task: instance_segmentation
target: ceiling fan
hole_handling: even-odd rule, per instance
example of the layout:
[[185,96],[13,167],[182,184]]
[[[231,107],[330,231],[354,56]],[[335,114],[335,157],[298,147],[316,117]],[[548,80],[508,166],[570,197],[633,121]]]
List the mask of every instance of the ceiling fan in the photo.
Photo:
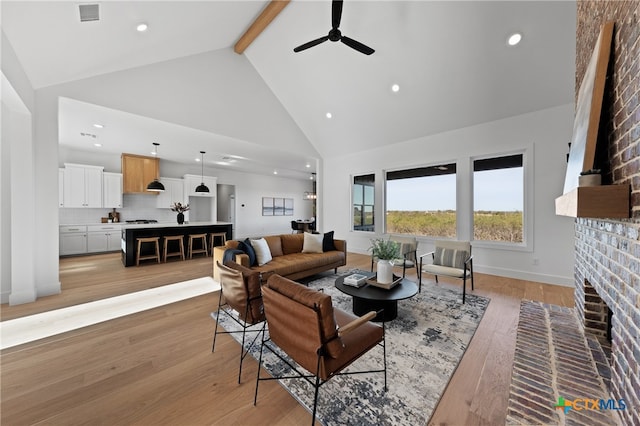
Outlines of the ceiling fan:
[[332,5],[332,28],[327,35],[303,44],[294,48],[294,52],[300,52],[329,40],[333,42],[340,41],[350,47],[366,55],[371,55],[375,50],[357,41],[343,35],[339,29],[342,14],[343,0],[333,0]]

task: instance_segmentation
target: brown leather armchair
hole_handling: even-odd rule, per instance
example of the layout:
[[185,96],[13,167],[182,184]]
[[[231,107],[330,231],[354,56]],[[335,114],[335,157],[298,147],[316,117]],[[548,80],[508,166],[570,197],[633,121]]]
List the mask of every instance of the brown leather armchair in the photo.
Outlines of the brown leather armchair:
[[[217,316],[212,313],[212,317],[217,320],[213,339],[212,352],[214,352],[217,334],[224,334],[242,333],[242,339],[240,355],[240,364],[238,378],[240,384],[243,361],[264,330],[265,317],[261,291],[261,274],[234,262],[228,262],[225,266],[217,262],[221,287],[219,298]],[[223,313],[241,326],[243,330],[226,331],[220,327],[222,331],[218,331],[219,327],[219,317]],[[247,333],[256,333],[249,347],[245,350],[245,340]],[[259,328],[254,327],[260,323],[264,324]]]
[[[268,349],[291,367],[299,375],[276,377],[260,377],[260,367],[257,376],[254,406],[257,402],[258,386],[261,380],[302,378],[308,381],[315,389],[312,419],[312,425],[315,421],[319,387],[334,376],[341,374],[355,374],[380,372],[384,373],[384,390],[387,390],[386,375],[386,357],[384,323],[380,325],[369,322],[377,313],[372,311],[362,317],[358,317],[334,307],[330,296],[304,286],[279,275],[272,275],[262,289],[269,338],[264,332],[259,361],[261,367],[264,348]],[[383,350],[383,369],[340,373],[344,369],[378,344]],[[282,351],[311,374],[305,373],[282,356]],[[278,347],[281,351],[277,350],[272,344]]]

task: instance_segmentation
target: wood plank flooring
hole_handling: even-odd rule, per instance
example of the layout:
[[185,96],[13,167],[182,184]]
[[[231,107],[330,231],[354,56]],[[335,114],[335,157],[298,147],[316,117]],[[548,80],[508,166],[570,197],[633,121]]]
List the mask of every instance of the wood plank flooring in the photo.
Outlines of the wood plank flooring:
[[[209,315],[216,303],[215,294],[201,296],[1,351],[1,423],[9,425],[57,424],[205,425],[209,424],[242,425],[298,425],[310,422],[310,414],[274,381],[261,384],[257,407],[253,406],[254,381],[257,363],[249,357],[243,367],[243,384],[237,385],[239,346],[227,335],[219,335],[215,354],[210,351],[214,323]],[[476,274],[476,293],[490,297],[491,302],[475,335],[435,411],[430,425],[493,425],[505,423],[520,301],[524,298],[566,306],[573,306],[573,289],[486,275]],[[124,268],[117,254],[60,259],[60,276],[63,292],[59,295],[42,298],[35,303],[10,307],[2,304],[1,320],[8,319],[211,274],[212,258],[205,258]],[[369,269],[369,256],[349,253],[347,268]],[[441,281],[439,285],[461,287],[454,281]],[[437,285],[431,279],[422,285]]]

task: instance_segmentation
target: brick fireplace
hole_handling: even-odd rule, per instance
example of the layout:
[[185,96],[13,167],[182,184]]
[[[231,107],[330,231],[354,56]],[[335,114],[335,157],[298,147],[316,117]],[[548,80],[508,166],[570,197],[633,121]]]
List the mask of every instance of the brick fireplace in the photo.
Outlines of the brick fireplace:
[[631,218],[620,220],[577,218],[575,224],[575,310],[586,330],[594,333],[601,341],[606,340],[608,310],[612,310],[611,329],[611,391],[613,399],[625,399],[628,409],[620,412],[624,424],[640,424],[640,186],[640,1],[577,1],[576,71],[576,96],[602,23],[609,20],[615,21],[611,61],[605,91],[598,142],[597,166],[604,170],[603,183],[631,183]]

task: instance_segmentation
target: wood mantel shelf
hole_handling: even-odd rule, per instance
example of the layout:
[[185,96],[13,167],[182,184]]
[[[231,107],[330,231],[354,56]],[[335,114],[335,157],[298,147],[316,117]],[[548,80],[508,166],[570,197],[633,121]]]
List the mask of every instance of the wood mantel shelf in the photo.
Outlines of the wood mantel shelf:
[[610,185],[578,187],[570,192],[555,199],[556,215],[575,217],[604,218],[630,218],[630,184],[624,184],[622,185]]

